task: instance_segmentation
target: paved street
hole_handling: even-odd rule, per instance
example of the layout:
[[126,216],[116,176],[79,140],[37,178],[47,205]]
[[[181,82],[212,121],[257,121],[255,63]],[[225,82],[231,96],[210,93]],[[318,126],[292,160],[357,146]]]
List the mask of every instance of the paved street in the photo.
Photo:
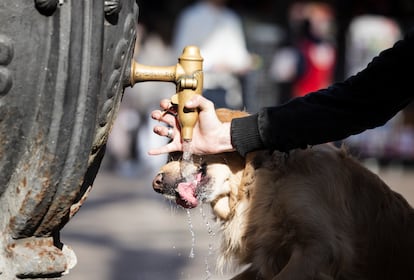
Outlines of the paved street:
[[217,226],[210,216],[210,208],[206,206],[192,210],[189,218],[187,211],[177,207],[153,191],[151,184],[155,171],[150,171],[135,178],[120,177],[109,173],[101,172],[97,178],[88,199],[76,216],[68,223],[62,232],[61,241],[72,247],[78,257],[78,265],[63,280],[173,280],[228,279],[229,277],[218,277],[215,268],[215,249],[218,245]]
[[[151,181],[156,171],[141,171],[142,175],[138,175],[133,178],[122,177],[102,171],[98,176],[87,201],[78,213],[63,230],[61,238],[64,243],[72,247],[78,258],[78,264],[63,280],[191,280],[210,279],[214,280],[229,279],[229,275],[218,276],[214,268],[216,255],[214,251],[218,245],[217,227],[213,221],[207,217],[210,213],[209,207],[205,206],[202,211],[198,208],[192,210],[190,219],[186,211],[178,208],[164,199],[152,190]],[[396,167],[378,171],[381,177],[394,188],[405,196],[414,206],[414,170],[406,170]],[[189,257],[193,250],[194,258]],[[208,233],[212,230],[213,234]]]

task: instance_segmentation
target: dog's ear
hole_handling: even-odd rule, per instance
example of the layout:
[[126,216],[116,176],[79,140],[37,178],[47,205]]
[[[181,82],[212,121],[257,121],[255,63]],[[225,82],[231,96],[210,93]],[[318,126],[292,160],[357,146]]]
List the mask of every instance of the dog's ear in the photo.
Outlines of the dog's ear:
[[289,154],[280,152],[279,151],[261,150],[263,151],[258,151],[251,155],[250,156],[249,162],[253,169],[258,169],[263,168],[272,170],[276,171],[281,171],[285,169],[286,163],[289,157]]
[[229,197],[227,196],[222,196],[220,197],[211,203],[211,205],[216,216],[220,219],[224,221],[228,220],[230,217],[231,211]]
[[255,161],[258,152],[251,152],[246,155],[245,161],[245,165],[242,177],[241,183],[239,188],[239,192],[238,196],[241,197],[245,197],[249,198],[250,194],[250,189],[253,184],[254,184],[255,178],[255,165],[256,159]]
[[220,108],[216,110],[216,113],[220,121],[224,122],[228,122],[235,118],[238,118],[250,115],[246,111],[232,110],[225,108]]
[[268,166],[269,165],[269,161],[272,161],[273,155],[272,157],[273,152],[269,150],[260,150],[262,151],[257,151],[248,153],[246,156],[246,165],[248,164],[251,168],[256,169],[257,169]]

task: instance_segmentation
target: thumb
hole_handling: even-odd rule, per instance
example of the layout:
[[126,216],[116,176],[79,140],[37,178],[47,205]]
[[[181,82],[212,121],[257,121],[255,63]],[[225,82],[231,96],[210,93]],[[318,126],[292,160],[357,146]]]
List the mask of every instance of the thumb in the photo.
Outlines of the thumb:
[[214,103],[201,95],[195,94],[192,98],[185,103],[185,107],[190,108],[188,109],[200,108],[202,111],[211,110],[209,109],[214,110]]

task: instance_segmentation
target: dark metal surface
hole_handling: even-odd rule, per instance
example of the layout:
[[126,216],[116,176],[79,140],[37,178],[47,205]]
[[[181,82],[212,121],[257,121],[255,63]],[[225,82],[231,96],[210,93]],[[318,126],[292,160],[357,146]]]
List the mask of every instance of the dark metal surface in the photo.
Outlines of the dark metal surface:
[[[28,275],[32,278],[60,274],[61,268],[48,273],[46,268],[50,268],[49,257],[59,253],[57,233],[77,211],[86,198],[98,170],[104,151],[105,142],[122,97],[125,68],[130,64],[135,38],[135,27],[138,16],[138,8],[135,1],[73,0],[58,1],[54,0],[1,0],[0,5],[0,221],[0,253],[0,271],[0,279],[10,279],[16,275]],[[16,271],[19,262],[26,258],[32,252],[45,266],[45,271],[40,267],[32,267],[29,262],[24,266],[26,271]],[[40,255],[36,244],[49,244],[43,240],[53,240],[50,246],[51,253]],[[18,241],[34,244],[33,250],[16,250],[12,245]]]

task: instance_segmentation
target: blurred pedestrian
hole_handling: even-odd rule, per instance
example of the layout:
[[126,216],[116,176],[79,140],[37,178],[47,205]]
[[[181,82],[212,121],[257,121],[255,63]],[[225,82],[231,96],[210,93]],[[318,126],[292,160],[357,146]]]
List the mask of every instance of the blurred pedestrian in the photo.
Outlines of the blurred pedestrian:
[[173,41],[173,48],[176,55],[179,56],[185,46],[190,45],[198,46],[204,59],[203,65],[204,75],[204,95],[214,101],[215,105],[218,107],[242,108],[242,86],[239,78],[247,72],[251,67],[252,63],[250,54],[247,48],[242,22],[239,16],[232,10],[226,6],[227,0],[200,0],[185,8],[178,18],[176,23]]
[[336,59],[336,48],[334,43],[334,29],[335,23],[333,11],[330,5],[326,3],[314,2],[304,3],[300,2],[296,2],[289,8],[289,28],[287,37],[289,38],[287,45],[280,48],[275,53],[270,70],[271,77],[280,85],[282,89],[286,89],[290,92],[282,92],[282,100],[287,100],[293,97],[302,96],[308,93],[327,86],[333,81]]

